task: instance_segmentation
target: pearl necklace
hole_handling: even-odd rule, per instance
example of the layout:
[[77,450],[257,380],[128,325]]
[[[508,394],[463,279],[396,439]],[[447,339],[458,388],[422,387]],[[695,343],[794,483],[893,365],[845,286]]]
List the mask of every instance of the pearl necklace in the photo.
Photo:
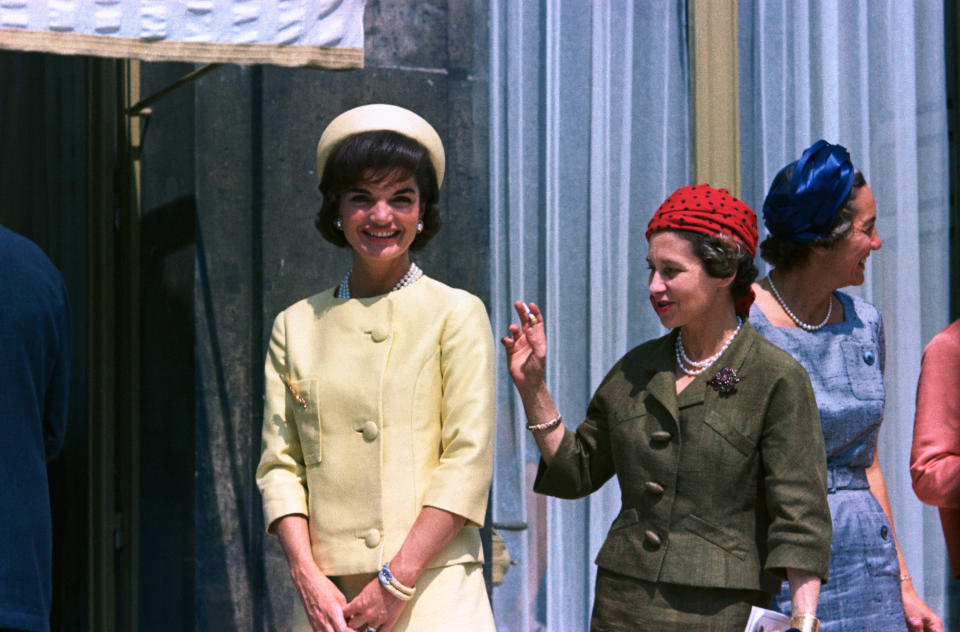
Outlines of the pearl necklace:
[[833,300],[831,292],[829,300],[827,314],[823,321],[815,325],[800,320],[788,306],[778,291],[772,279],[772,275],[768,275],[767,279],[777,301],[796,325],[807,331],[816,331],[826,326],[831,317]]
[[[424,273],[415,263],[411,262],[410,266],[407,271],[396,284],[392,287],[390,291],[396,291],[404,287],[411,285],[421,278]],[[351,299],[349,279],[352,273],[352,268],[339,284],[338,297],[342,299]]]
[[682,327],[679,331],[675,344],[675,354],[678,365],[685,374],[692,376],[696,376],[702,373],[709,367],[725,352],[742,328],[743,320],[740,316],[737,316],[738,326],[719,351],[715,354],[701,361],[695,361],[689,358],[686,354],[682,339]]

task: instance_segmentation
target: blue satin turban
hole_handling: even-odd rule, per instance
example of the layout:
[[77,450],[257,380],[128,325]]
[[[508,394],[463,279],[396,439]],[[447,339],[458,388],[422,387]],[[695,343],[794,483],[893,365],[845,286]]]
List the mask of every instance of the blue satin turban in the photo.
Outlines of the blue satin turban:
[[[855,171],[847,149],[840,145],[832,145],[823,140],[819,140],[804,151],[800,159],[783,168],[774,180],[764,202],[762,212],[765,225],[772,235],[797,243],[808,243],[827,234],[839,210],[849,195],[854,181]],[[794,173],[789,180],[780,176],[791,166],[795,166]]]

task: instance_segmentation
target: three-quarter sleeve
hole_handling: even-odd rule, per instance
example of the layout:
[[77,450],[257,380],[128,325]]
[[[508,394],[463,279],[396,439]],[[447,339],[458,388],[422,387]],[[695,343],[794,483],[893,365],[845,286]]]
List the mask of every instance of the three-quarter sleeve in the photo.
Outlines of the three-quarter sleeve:
[[809,571],[826,581],[828,573],[832,523],[827,500],[826,459],[821,423],[814,393],[809,378],[800,365],[779,379],[773,389],[767,406],[760,448],[762,463],[761,473],[769,522],[766,541],[767,555],[764,568],[781,576],[787,568]]
[[441,335],[440,364],[442,386],[440,462],[431,475],[421,503],[463,516],[474,526],[483,525],[493,467],[495,413],[494,350],[492,331],[484,305],[478,298],[471,296],[448,316]]
[[548,467],[541,458],[534,484],[534,491],[556,497],[570,499],[583,497],[602,487],[614,474],[614,466],[604,402],[601,394],[595,394],[589,403],[586,417],[575,432],[565,428],[563,439]]
[[289,398],[280,374],[286,374],[286,356],[284,318],[282,312],[274,321],[265,361],[264,414],[263,420],[261,460],[257,469],[256,480],[262,495],[264,518],[268,532],[273,533],[273,524],[278,518],[291,514],[308,515],[306,472],[297,428]]
[[[916,399],[916,411],[910,467],[914,491],[922,502],[941,507],[960,508],[960,341],[948,331],[937,335],[924,350]],[[952,331],[960,332],[956,325]]]

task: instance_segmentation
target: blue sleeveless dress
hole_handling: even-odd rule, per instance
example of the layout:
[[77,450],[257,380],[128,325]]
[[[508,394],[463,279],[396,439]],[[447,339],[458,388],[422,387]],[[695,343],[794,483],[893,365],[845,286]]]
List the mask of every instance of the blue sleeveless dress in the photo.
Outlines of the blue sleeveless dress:
[[[907,629],[902,605],[899,567],[891,527],[878,502],[869,489],[864,469],[871,465],[883,414],[884,390],[882,375],[884,360],[884,342],[881,318],[875,307],[858,297],[841,292],[834,292],[844,309],[844,321],[812,332],[799,328],[774,327],[754,304],[748,319],[759,333],[794,357],[808,371],[818,403],[826,449],[828,473],[828,501],[833,521],[833,535],[828,583],[822,587],[817,610],[822,632],[902,632]],[[773,597],[773,608],[789,614],[791,605],[788,584],[784,582],[780,595]]]

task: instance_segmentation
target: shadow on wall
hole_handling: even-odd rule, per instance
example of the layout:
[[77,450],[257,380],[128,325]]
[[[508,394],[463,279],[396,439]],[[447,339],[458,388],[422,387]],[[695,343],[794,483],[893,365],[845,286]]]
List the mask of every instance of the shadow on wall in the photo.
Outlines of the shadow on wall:
[[195,409],[194,308],[194,243],[196,220],[196,201],[194,196],[185,196],[144,212],[141,227],[141,286],[140,309],[141,331],[140,508],[139,623],[143,631],[180,629],[185,621],[192,621],[194,610],[194,413]]

